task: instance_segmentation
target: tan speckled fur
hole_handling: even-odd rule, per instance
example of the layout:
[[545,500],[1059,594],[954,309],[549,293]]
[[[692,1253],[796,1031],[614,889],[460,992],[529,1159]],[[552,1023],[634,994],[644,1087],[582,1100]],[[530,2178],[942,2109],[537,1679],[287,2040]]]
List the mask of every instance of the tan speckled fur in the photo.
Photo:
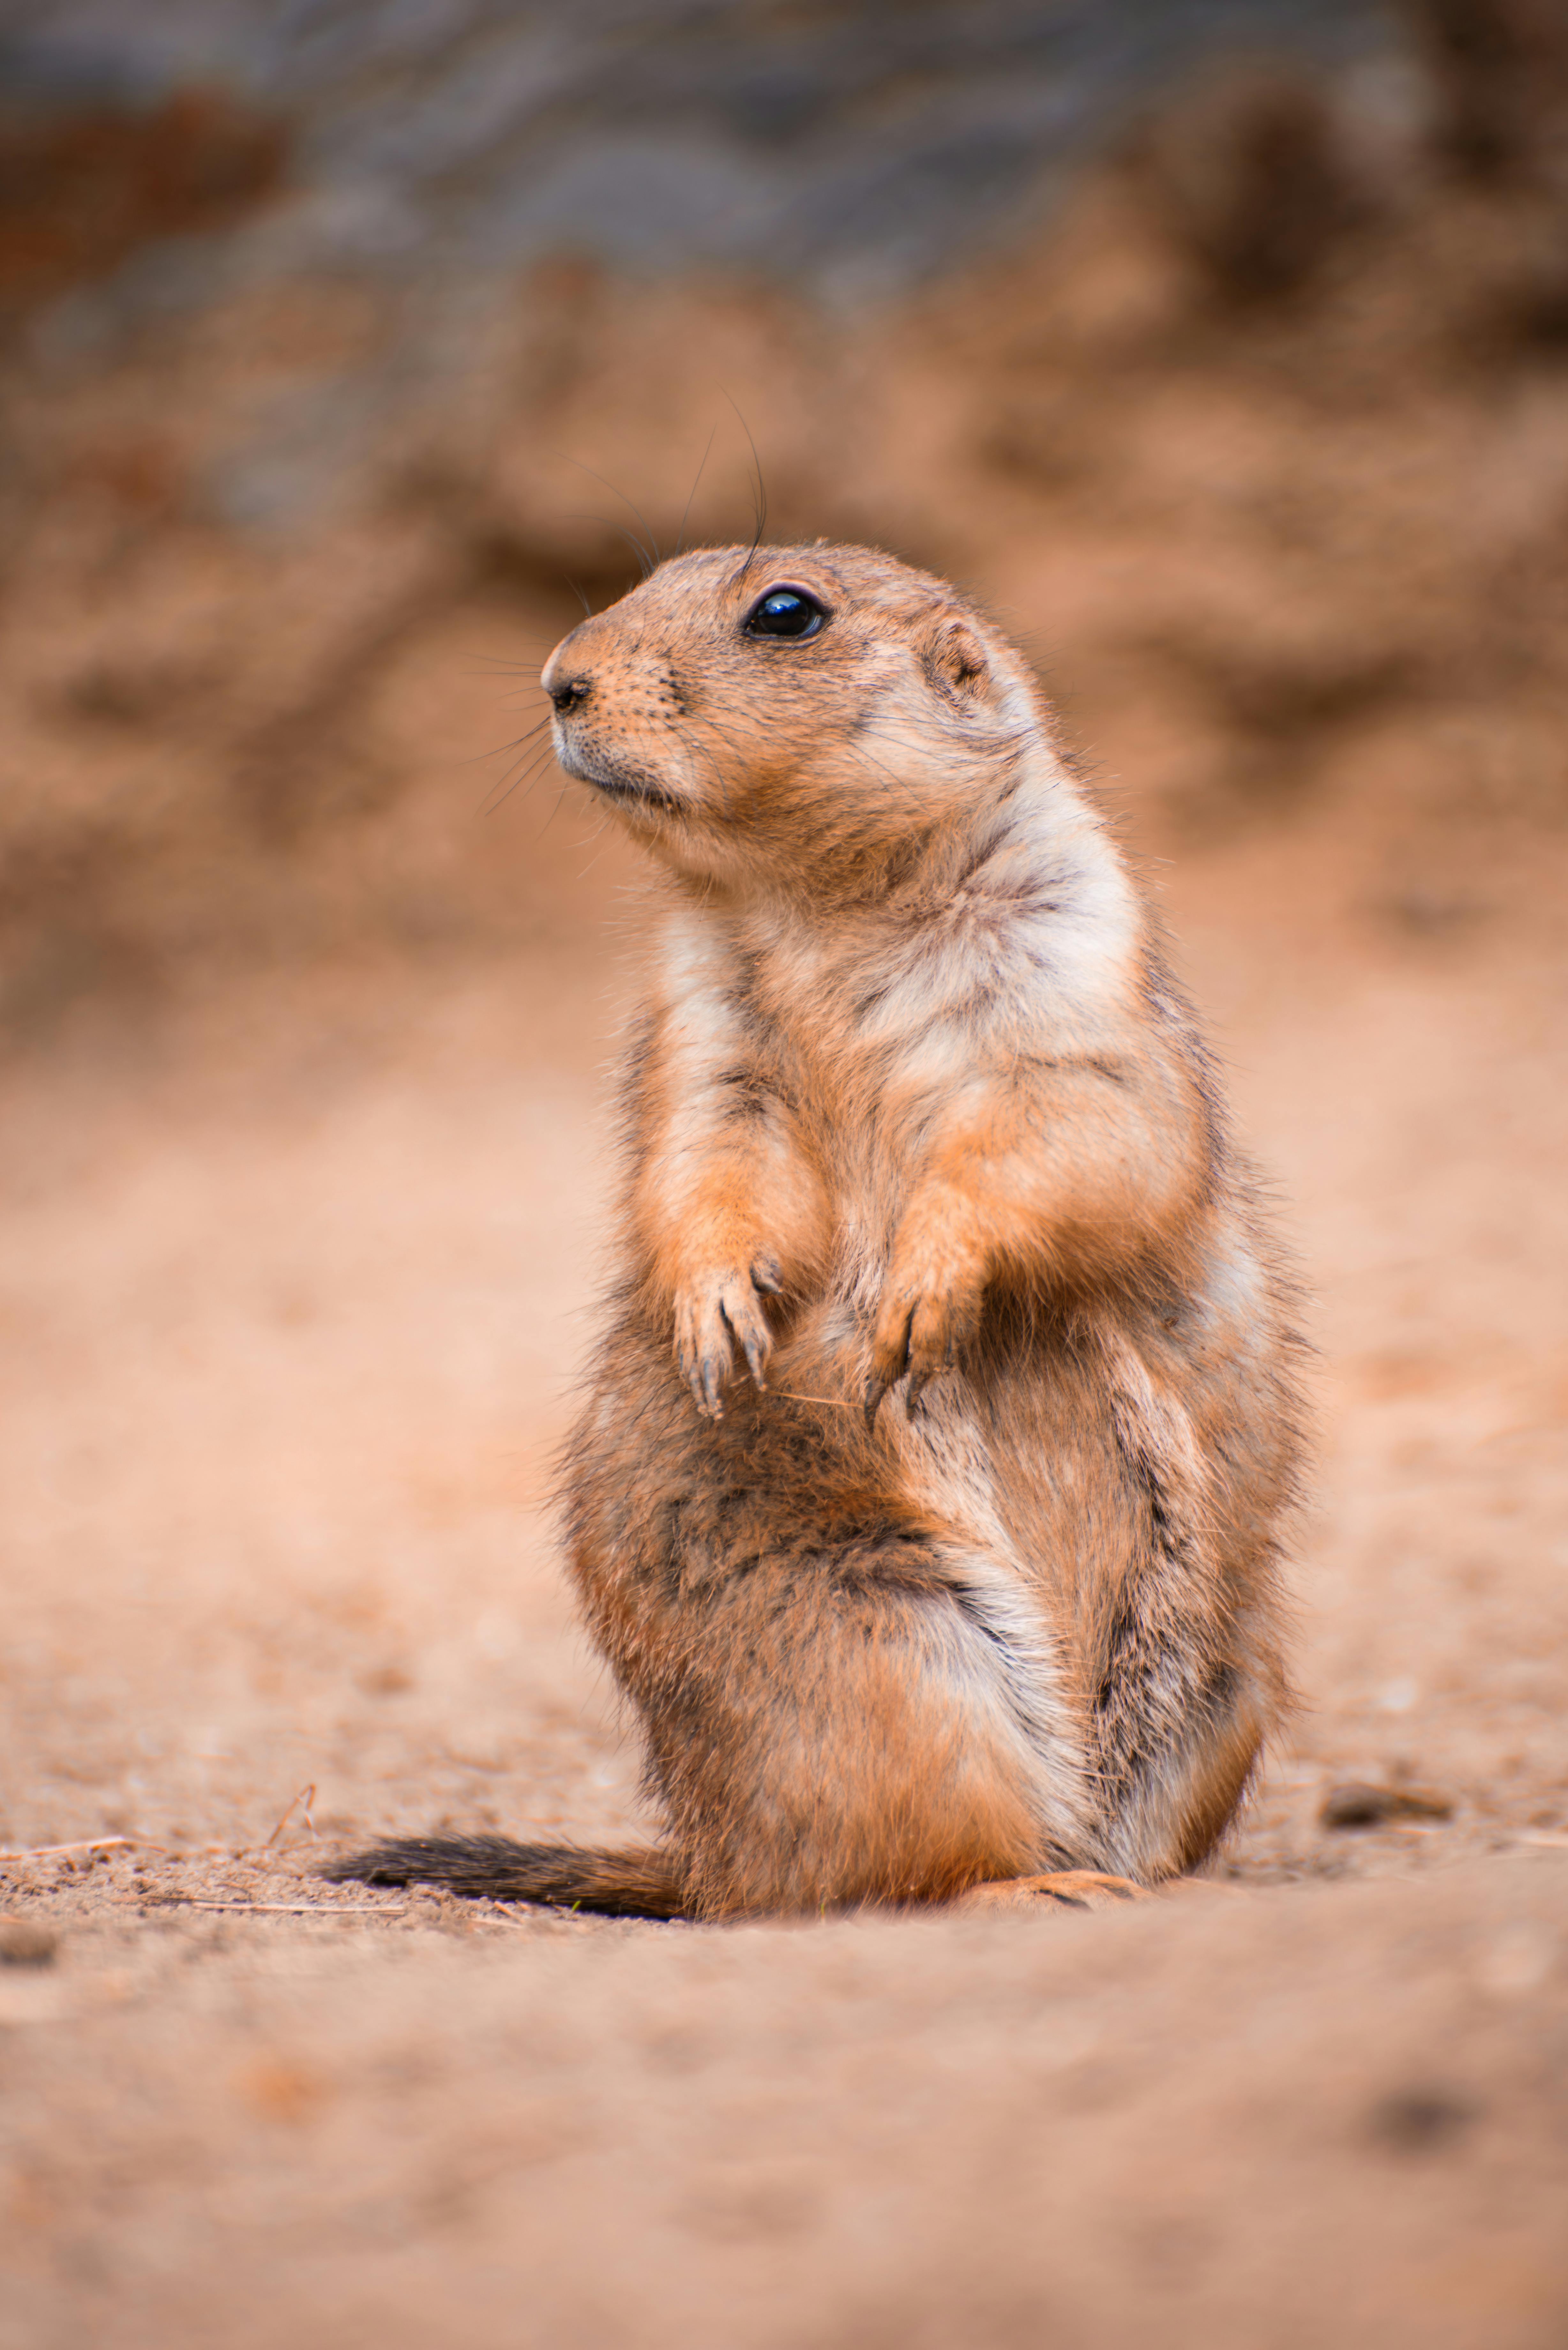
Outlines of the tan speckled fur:
[[[1152,1883],[1199,1864],[1222,1834],[1285,1700],[1276,1544],[1299,1457],[1289,1291],[1250,1179],[1227,1142],[1213,1067],[1161,960],[1147,907],[1058,746],[1052,714],[1013,649],[950,586],[874,551],[824,544],[683,555],[564,639],[546,667],[560,759],[649,849],[661,877],[644,1003],[624,1067],[627,1169],[618,1275],[566,1480],[571,1565],[594,1636],[640,1719],[669,1833],[667,1907],[706,1917],[942,1900],[984,1883],[1086,1868]],[[745,625],[763,595],[787,585],[826,614],[813,636],[757,639]]]

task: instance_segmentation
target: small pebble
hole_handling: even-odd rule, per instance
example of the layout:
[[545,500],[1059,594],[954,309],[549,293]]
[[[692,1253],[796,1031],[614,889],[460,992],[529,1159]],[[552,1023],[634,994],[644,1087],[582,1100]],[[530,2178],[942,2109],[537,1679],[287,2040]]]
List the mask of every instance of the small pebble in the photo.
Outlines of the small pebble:
[[1336,1784],[1329,1790],[1320,1808],[1320,1820],[1325,1827],[1335,1830],[1359,1828],[1401,1819],[1448,1819],[1455,1808],[1450,1798],[1438,1791],[1414,1786],[1397,1786],[1352,1782]]
[[45,1966],[52,1961],[57,1950],[58,1938],[54,1931],[41,1924],[16,1916],[0,1916],[0,1964],[21,1966]]
[[1396,2092],[1376,2101],[1368,2116],[1368,2128],[1373,2137],[1395,2151],[1416,2153],[1428,2151],[1456,2138],[1476,2117],[1476,2108],[1470,2100],[1446,2088],[1421,2085]]

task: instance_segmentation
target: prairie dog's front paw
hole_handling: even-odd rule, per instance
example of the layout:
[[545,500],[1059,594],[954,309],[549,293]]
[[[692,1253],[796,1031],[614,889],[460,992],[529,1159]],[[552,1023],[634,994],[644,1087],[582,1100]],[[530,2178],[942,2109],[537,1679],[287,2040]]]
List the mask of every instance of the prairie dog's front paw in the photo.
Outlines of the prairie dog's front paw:
[[763,1253],[745,1267],[715,1268],[683,1285],[675,1297],[676,1357],[701,1413],[716,1420],[722,1417],[722,1393],[735,1367],[734,1341],[738,1341],[756,1388],[765,1390],[765,1371],[774,1339],[758,1295],[776,1295],[783,1284],[777,1262]]
[[898,1234],[878,1305],[864,1402],[867,1426],[874,1426],[877,1409],[891,1387],[907,1372],[906,1409],[913,1416],[926,1385],[940,1370],[950,1366],[977,1326],[987,1268],[964,1215],[929,1210],[908,1217]]

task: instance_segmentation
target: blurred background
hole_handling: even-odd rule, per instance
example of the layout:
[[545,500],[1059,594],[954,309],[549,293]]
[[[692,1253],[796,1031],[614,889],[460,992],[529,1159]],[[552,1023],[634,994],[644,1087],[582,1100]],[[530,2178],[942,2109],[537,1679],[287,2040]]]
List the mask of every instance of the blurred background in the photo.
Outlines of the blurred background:
[[[964,5],[489,5],[489,0],[5,1],[0,9],[0,509],[3,524],[0,1034],[43,1040],[86,1004],[138,1010],[202,974],[378,940],[400,956],[489,953],[535,919],[536,826],[521,809],[477,821],[489,772],[461,762],[508,737],[497,692],[456,658],[464,642],[527,671],[577,608],[568,579],[601,602],[636,576],[626,536],[750,536],[755,441],[773,534],[867,537],[964,580],[1026,637],[1100,767],[1188,832],[1262,823],[1377,754],[1376,794],[1391,823],[1536,825],[1561,812],[1568,356],[1568,30],[1552,0],[967,0]],[[1437,847],[1407,910],[1416,923],[1445,920]]]
[[[461,1814],[631,1802],[636,1757],[616,1744],[564,1607],[546,1503],[612,1192],[603,1074],[636,962],[637,860],[548,755],[536,671],[557,636],[637,577],[637,546],[768,533],[867,538],[961,580],[1020,638],[1060,703],[1230,1057],[1246,1126],[1299,1221],[1327,1366],[1325,1497],[1303,1535],[1314,1706],[1344,1704],[1367,1767],[1412,1767],[1410,1711],[1452,1663],[1450,1743],[1481,1736],[1470,1670],[1491,1642],[1501,1679],[1488,1753],[1524,1755],[1522,1793],[1478,1762],[1473,1804],[1562,1808],[1568,1753],[1517,1747],[1509,1708],[1562,1697],[1485,1531],[1563,1418],[1562,893],[1568,789],[1568,16],[1550,0],[983,0],[904,6],[589,0],[566,11],[466,0],[0,0],[0,1075],[11,1347],[5,1486],[21,1586],[14,1842],[130,1823],[162,1834],[271,1796],[278,1740],[315,1780],[328,1716],[349,1818],[379,1770],[411,1819],[432,1808],[420,1740],[456,1761],[437,1793]],[[1322,1865],[1309,1774],[1253,1854],[1291,1817]],[[1556,1594],[1561,1542],[1508,1563]],[[1297,1743],[1334,1745],[1310,1709]]]
[[[1533,1877],[1568,1846],[1568,16],[1558,0],[0,0],[0,1877],[64,1950],[0,2119],[1,2350],[56,2342],[517,2342],[517,2308],[560,2308],[557,2340],[671,2341],[1039,2342],[1038,2307],[1090,2312],[1068,2339],[1537,2345],[1563,2339],[1560,2120],[1542,2121],[1562,1879]],[[643,1826],[636,1757],[567,1607],[548,1496],[614,1201],[606,1076],[643,921],[636,859],[540,747],[538,666],[561,632],[636,578],[633,542],[751,537],[763,484],[768,535],[866,538],[961,580],[1027,649],[1163,915],[1302,1255],[1323,1445],[1295,1544],[1303,1706],[1219,1870],[1256,1895],[1206,1923],[1162,1904],[1136,1999],[1108,1939],[965,1941],[960,1926],[726,1936],[490,1916],[415,1894],[379,1921],[314,1918],[316,1855],[367,1833],[447,1826],[625,1834]],[[621,1951],[612,1996],[572,1940],[603,1932]],[[232,1931],[192,1899],[277,1905]]]
[[[1038,662],[1216,1024],[1251,1132],[1302,1231],[1326,1377],[1324,1495],[1303,1534],[1311,1769],[1254,1815],[1251,1866],[1349,1866],[1313,1824],[1314,1769],[1415,1767],[1445,1672],[1444,1770],[1469,1770],[1472,1827],[1499,1805],[1552,1833],[1568,1792],[1560,1679],[1538,1610],[1563,1607],[1549,1457],[1565,1405],[1562,911],[1568,781],[1568,16],[1551,0],[983,0],[904,6],[606,0],[546,10],[483,0],[0,0],[0,1054],[9,1401],[0,1451],[19,1586],[12,1841],[122,1826],[214,1835],[302,1780],[335,1781],[342,1819],[631,1806],[636,1757],[616,1743],[565,1609],[546,1503],[612,1192],[603,1075],[636,960],[637,861],[549,758],[535,676],[552,642],[636,577],[637,546],[768,533],[867,538],[961,580]],[[1525,1509],[1542,1529],[1500,1565],[1492,1517]],[[1527,1698],[1548,1749],[1515,1734]]]

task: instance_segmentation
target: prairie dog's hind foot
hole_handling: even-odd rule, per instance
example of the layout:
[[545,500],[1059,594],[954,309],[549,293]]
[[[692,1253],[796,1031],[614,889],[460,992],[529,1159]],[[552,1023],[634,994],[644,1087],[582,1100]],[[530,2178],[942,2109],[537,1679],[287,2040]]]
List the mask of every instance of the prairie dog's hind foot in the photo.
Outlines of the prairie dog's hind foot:
[[1125,1877],[1090,1870],[1071,1870],[1037,1876],[994,1881],[974,1886],[952,1901],[951,1908],[961,1912],[1039,1912],[1050,1908],[1104,1909],[1154,1898],[1149,1889]]

